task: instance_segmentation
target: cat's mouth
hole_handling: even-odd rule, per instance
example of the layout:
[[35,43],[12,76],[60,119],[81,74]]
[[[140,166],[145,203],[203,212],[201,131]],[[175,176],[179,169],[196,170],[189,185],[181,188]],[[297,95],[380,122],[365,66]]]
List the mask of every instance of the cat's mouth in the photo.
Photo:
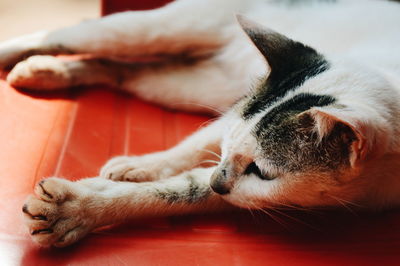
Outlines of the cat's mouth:
[[270,180],[274,179],[274,177],[269,175],[264,175],[261,171],[259,167],[257,166],[255,162],[253,162],[249,164],[244,172],[244,175],[248,175],[253,174],[260,178],[260,179],[265,180]]

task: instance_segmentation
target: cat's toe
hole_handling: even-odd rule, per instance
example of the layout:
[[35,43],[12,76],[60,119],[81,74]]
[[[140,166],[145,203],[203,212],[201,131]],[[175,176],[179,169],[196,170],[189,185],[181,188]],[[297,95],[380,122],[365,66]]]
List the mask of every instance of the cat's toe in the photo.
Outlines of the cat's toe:
[[129,163],[132,159],[134,157],[124,156],[118,156],[111,159],[104,165],[100,171],[100,176],[105,177],[107,177],[107,174],[110,174],[110,169],[111,169],[116,166],[123,164]]
[[152,181],[158,179],[154,171],[150,168],[146,168],[142,166],[142,163],[139,157],[133,157],[122,156],[111,159],[101,170],[100,175],[101,177],[109,179],[116,181],[143,182]]
[[37,198],[31,195],[26,201],[22,209],[24,216],[24,221],[34,241],[40,245],[45,246],[49,246],[56,242],[58,237],[59,237],[58,232],[54,232],[54,226],[58,223],[59,216],[57,212],[55,203],[46,202]]
[[158,180],[172,176],[176,174],[175,169],[170,167],[169,160],[170,158],[165,156],[165,155],[158,153],[141,156],[122,156],[116,157],[110,160],[104,165],[100,171],[100,177],[116,181],[145,182]]
[[108,167],[104,169],[102,169],[101,174],[102,177],[116,181],[142,182],[150,181],[155,180],[155,178],[151,172],[149,170],[143,169],[133,163],[125,163],[123,164],[115,165],[111,167]]
[[74,193],[72,186],[72,182],[63,179],[57,178],[47,178],[49,179],[44,179],[39,182],[36,186],[34,190],[37,196],[44,201],[49,202],[55,202],[60,203],[64,201],[67,197],[73,195]]

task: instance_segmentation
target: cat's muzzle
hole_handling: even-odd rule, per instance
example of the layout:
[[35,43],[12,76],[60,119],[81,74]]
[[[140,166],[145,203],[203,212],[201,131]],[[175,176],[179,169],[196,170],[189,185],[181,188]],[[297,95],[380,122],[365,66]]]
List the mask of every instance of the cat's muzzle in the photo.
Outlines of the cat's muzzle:
[[233,177],[231,172],[227,167],[223,166],[219,167],[218,167],[212,175],[210,181],[210,185],[212,190],[217,193],[221,195],[229,194],[229,193],[233,186]]

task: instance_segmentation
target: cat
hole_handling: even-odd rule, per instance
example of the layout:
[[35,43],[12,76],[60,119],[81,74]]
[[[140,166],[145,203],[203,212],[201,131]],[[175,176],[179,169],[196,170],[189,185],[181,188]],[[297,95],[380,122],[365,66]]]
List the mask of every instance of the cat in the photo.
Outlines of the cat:
[[[400,41],[400,4],[390,1],[344,0],[340,1],[178,0],[158,9],[147,11],[129,11],[85,22],[75,26],[51,32],[41,32],[0,43],[0,66],[13,68],[6,79],[11,85],[36,90],[57,90],[76,86],[102,83],[125,90],[141,98],[169,108],[196,112],[223,113],[219,118],[171,149],[142,156],[124,156],[113,158],[102,168],[98,177],[82,179],[74,182],[55,177],[44,179],[37,184],[34,195],[30,195],[23,206],[24,219],[34,241],[43,246],[67,246],[77,241],[96,228],[134,218],[223,210],[235,207],[257,209],[278,206],[333,207],[349,203],[370,211],[398,206],[400,202],[400,56],[398,48]],[[79,60],[64,60],[55,54],[91,54]],[[217,161],[216,165],[199,167],[206,161]]]

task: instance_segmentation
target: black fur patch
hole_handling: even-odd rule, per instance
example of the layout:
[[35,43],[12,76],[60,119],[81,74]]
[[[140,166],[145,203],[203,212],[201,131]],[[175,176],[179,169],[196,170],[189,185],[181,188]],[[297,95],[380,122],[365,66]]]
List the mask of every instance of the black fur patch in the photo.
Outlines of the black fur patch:
[[313,118],[306,114],[299,116],[297,115],[315,106],[325,106],[336,102],[333,97],[325,95],[316,95],[303,93],[298,95],[287,101],[279,105],[266,114],[259,122],[253,132],[261,148],[265,158],[285,171],[294,172],[316,169],[320,171],[336,170],[349,164],[349,149],[351,142],[355,140],[355,135],[349,127],[340,123],[336,124],[328,136],[327,136],[319,143],[317,134],[314,130],[314,122]]
[[305,45],[299,42],[296,42],[276,32],[265,30],[256,26],[247,28],[244,24],[244,29],[250,38],[266,59],[271,69],[270,74],[266,80],[262,82],[253,95],[250,95],[247,103],[242,113],[243,119],[250,119],[257,113],[271,105],[290,91],[294,90],[303,84],[306,80],[319,74],[325,71],[329,68],[329,63],[325,60],[323,56],[318,53],[312,48]]
[[191,203],[198,202],[203,200],[209,196],[211,192],[211,190],[209,186],[202,186],[197,182],[196,181],[194,177],[189,175],[187,179],[189,182],[189,189],[186,196],[186,202]]
[[325,95],[316,95],[308,93],[301,93],[275,107],[266,114],[258,123],[255,130],[256,136],[260,136],[264,130],[268,128],[273,125],[278,125],[282,123],[294,115],[308,110],[312,107],[320,107],[328,105],[334,103],[335,99],[331,96]]
[[162,191],[157,189],[157,196],[162,199],[167,201],[169,204],[178,203],[188,203],[188,204],[200,202],[206,199],[211,193],[211,189],[208,185],[206,186],[201,184],[197,182],[193,176],[189,175],[186,178],[188,182],[188,186],[181,191],[177,191],[170,189],[166,189]]
[[165,200],[169,203],[171,204],[177,202],[183,202],[181,195],[176,191],[165,189],[167,190],[160,191],[162,190],[157,190],[157,196],[163,200]]
[[283,97],[290,91],[294,90],[303,84],[306,80],[323,72],[328,69],[329,65],[326,61],[321,59],[314,62],[314,64],[308,67],[292,73],[287,73],[287,77],[282,77],[275,75],[271,74],[267,80],[261,84],[261,85],[253,95],[249,96],[248,102],[244,108],[242,115],[245,120],[250,119],[256,114],[265,109],[269,107],[275,102]]

